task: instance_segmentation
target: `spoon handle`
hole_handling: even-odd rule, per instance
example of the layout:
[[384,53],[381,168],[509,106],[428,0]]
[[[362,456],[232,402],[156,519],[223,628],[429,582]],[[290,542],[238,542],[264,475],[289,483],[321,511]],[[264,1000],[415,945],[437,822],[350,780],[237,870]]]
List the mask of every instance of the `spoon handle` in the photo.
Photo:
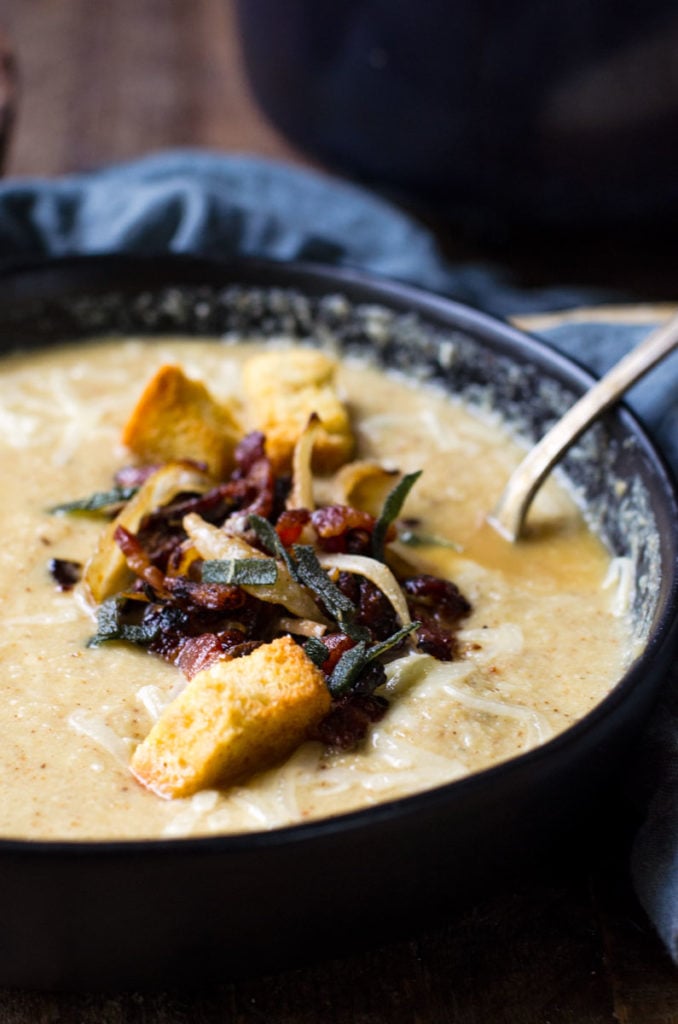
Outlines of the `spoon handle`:
[[678,314],[649,333],[647,338],[626,355],[569,409],[566,413],[529,452],[511,475],[488,521],[504,538],[512,542],[518,539],[529,507],[542,482],[554,465],[599,414],[617,401],[622,394],[678,345]]

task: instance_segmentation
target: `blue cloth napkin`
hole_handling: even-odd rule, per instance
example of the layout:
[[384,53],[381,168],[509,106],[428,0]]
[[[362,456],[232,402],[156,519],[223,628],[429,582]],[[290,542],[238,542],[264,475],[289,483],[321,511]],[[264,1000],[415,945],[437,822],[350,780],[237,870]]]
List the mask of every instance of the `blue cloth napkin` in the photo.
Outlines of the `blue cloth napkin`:
[[[371,193],[329,177],[251,157],[220,155],[191,150],[169,152],[95,172],[53,180],[8,180],[0,185],[0,269],[39,257],[123,251],[143,253],[178,252],[214,257],[249,255],[279,259],[301,259],[359,268],[426,287],[499,316],[586,305],[623,296],[571,286],[528,291],[516,287],[507,269],[468,264],[450,265],[443,260],[430,233],[402,212]],[[633,871],[638,895],[674,958],[678,961],[678,696],[678,675],[646,736],[643,757],[643,798],[648,813],[633,850]],[[550,343],[601,374],[646,334],[650,325],[623,325],[597,321],[565,323],[541,333]],[[678,352],[631,391],[628,399],[661,446],[674,470],[678,472]]]

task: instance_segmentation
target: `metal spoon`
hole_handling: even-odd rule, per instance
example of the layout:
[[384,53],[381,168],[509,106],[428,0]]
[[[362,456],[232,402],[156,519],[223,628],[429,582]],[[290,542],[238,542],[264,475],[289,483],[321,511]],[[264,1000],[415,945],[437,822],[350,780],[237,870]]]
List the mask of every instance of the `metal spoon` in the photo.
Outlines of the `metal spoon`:
[[506,540],[513,542],[519,538],[527,512],[540,486],[552,468],[576,440],[601,413],[617,401],[626,390],[678,346],[678,314],[650,333],[648,337],[624,357],[568,410],[564,415],[529,452],[511,475],[494,509],[487,517],[488,523]]

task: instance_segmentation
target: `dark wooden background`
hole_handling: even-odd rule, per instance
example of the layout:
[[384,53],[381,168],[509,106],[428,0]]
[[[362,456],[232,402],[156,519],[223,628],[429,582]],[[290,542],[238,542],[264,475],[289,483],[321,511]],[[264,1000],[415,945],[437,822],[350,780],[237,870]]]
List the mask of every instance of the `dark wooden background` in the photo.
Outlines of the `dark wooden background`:
[[[51,995],[0,990],[0,1024],[201,1024],[215,1021],[386,1024],[401,1022],[487,1024],[678,1024],[678,975],[634,897],[627,875],[624,841],[614,837],[581,866],[555,867],[544,878],[507,886],[501,894],[436,928],[368,953],[354,954],[274,976],[230,984],[199,994]],[[19,72],[17,115],[4,173],[14,176],[49,176],[81,170],[175,146],[205,146],[216,150],[249,152],[311,166],[313,162],[286,143],[257,110],[245,82],[232,5],[223,0],[1,0],[0,27],[8,34]],[[678,278],[665,270],[648,277],[647,260],[624,266],[628,282],[641,293],[674,302],[678,299]],[[454,243],[439,229],[444,243],[454,250]]]
[[18,59],[20,84],[20,112],[6,170],[13,175],[52,175],[91,168],[173,146],[203,146],[221,150],[239,150],[303,162],[254,108],[244,78],[232,8],[228,0],[117,0],[107,3],[93,3],[89,0],[1,0],[0,23],[9,32]]

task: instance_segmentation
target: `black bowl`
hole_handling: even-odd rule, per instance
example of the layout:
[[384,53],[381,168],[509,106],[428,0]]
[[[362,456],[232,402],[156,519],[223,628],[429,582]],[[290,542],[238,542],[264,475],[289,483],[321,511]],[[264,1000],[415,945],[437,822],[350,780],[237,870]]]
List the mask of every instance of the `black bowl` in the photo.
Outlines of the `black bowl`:
[[[194,839],[122,842],[0,841],[0,984],[37,988],[121,988],[157,986],[268,970],[340,949],[344,942],[373,941],[417,925],[433,913],[449,913],[482,893],[500,874],[532,865],[558,842],[586,846],[590,836],[580,827],[586,812],[599,803],[654,701],[676,637],[678,518],[675,491],[661,459],[634,418],[621,408],[589,432],[567,459],[566,468],[601,533],[617,553],[631,556],[638,567],[633,629],[645,639],[643,652],[607,698],[581,721],[540,748],[463,780],[366,810],[266,833]],[[450,381],[474,400],[491,402],[511,416],[527,439],[537,436],[591,381],[590,375],[544,345],[491,318],[434,295],[351,272],[253,262],[219,264],[174,257],[144,259],[122,256],[65,260],[31,267],[0,277],[0,334],[3,350],[49,345],[75,337],[124,332],[202,334],[233,332],[329,337],[345,351],[370,350],[377,361],[438,382]],[[614,485],[621,478],[629,484],[622,499]]]

